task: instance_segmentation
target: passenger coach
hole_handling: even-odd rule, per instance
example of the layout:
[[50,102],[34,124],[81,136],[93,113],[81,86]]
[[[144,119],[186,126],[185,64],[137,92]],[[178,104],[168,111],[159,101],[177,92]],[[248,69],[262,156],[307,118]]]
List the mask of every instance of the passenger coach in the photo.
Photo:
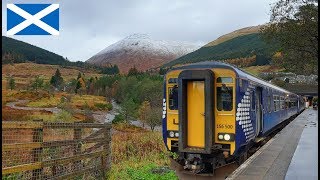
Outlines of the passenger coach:
[[214,169],[224,165],[235,161],[239,161],[245,157],[248,149],[255,144],[258,140],[266,136],[274,130],[280,123],[297,114],[304,109],[303,99],[299,96],[286,90],[257,78],[231,65],[219,62],[203,62],[179,67],[170,70],[165,76],[164,87],[163,110],[163,139],[165,144],[169,151],[177,153],[179,159],[174,159],[186,169],[195,173],[210,172],[214,173]]

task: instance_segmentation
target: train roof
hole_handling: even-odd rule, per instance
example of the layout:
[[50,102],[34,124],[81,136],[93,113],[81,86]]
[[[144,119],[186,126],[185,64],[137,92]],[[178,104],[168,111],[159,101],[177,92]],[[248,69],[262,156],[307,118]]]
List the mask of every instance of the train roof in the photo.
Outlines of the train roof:
[[238,77],[254,81],[255,82],[264,86],[270,87],[279,91],[286,93],[295,94],[284,89],[272,84],[267,82],[252,75],[246,72],[245,72],[238,68],[230,64],[225,63],[217,61],[203,61],[205,62],[201,62],[185,65],[173,68],[172,70],[186,69],[203,68],[224,68],[231,69],[235,71]]

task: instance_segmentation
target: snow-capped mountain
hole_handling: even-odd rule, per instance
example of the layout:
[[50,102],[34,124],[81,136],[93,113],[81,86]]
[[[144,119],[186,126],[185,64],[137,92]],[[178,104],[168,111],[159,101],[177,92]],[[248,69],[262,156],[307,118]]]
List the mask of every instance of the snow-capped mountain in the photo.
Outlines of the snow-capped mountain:
[[144,34],[133,34],[109,46],[86,61],[93,64],[103,65],[108,64],[117,64],[119,68],[122,73],[126,73],[130,68],[135,66],[139,71],[145,71],[152,68],[156,68],[162,65],[186,54],[195,51],[201,47],[196,45],[180,42],[172,41],[157,40],[151,39],[148,35]]

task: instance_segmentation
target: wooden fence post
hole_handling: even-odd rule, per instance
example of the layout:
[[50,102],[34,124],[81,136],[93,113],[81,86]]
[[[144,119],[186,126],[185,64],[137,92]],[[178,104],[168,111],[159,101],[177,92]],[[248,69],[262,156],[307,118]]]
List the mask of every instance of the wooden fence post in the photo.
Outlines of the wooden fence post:
[[[50,149],[53,154],[51,156],[52,159],[56,159],[57,158],[57,154],[54,153],[57,153],[57,147],[50,147]],[[57,166],[55,165],[53,165],[51,169],[52,171],[52,175],[54,178],[57,174]]]
[[106,178],[106,174],[109,169],[110,169],[111,163],[111,144],[110,146],[111,139],[110,124],[108,123],[104,123],[104,133],[103,133],[105,141],[104,140],[103,147],[103,152],[101,158],[102,174],[103,178]]
[[[41,122],[41,128],[33,129],[33,142],[43,142],[43,121],[42,119],[40,120],[34,120],[34,122]],[[32,155],[34,163],[35,162],[41,162],[42,160],[42,154],[43,150],[41,146],[40,148],[34,148],[32,151]],[[43,169],[44,168],[39,168],[41,169],[36,169],[32,171],[32,180],[42,179]]]
[[[74,138],[75,142],[74,147],[74,156],[81,154],[81,143],[76,141],[76,140],[80,140],[81,138],[81,128],[77,127],[75,127],[74,130]],[[75,161],[74,164],[74,171],[76,171],[80,169],[81,167],[80,168],[81,163],[81,159],[80,161]],[[76,122],[75,124],[77,124]]]

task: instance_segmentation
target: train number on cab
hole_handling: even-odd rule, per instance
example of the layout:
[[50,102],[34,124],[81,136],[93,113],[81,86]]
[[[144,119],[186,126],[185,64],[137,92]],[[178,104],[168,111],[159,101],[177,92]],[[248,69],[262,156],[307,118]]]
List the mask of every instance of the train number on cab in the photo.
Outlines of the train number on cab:
[[228,129],[232,129],[233,127],[233,125],[221,124],[217,124],[217,128],[220,128],[224,129],[224,128]]

